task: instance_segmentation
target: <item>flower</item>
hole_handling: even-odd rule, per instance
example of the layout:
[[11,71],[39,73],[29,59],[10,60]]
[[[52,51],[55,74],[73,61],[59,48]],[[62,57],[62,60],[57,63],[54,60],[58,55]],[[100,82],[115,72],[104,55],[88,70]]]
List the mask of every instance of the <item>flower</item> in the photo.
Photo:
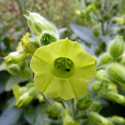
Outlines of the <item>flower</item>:
[[63,40],[60,40],[56,42],[50,44],[37,49],[32,58],[30,64],[31,70],[35,73],[34,78],[34,82],[37,89],[44,94],[49,97],[50,97],[54,98],[59,97],[65,100],[68,100],[82,95],[87,91],[88,87],[88,82],[90,82],[94,77],[96,72],[95,67],[95,63],[94,58],[83,49],[77,42],[73,42],[67,39]]
[[40,47],[39,39],[36,37],[30,38],[31,33],[30,35],[30,33],[26,33],[21,40],[21,44],[23,48],[25,53],[34,53],[36,49]]

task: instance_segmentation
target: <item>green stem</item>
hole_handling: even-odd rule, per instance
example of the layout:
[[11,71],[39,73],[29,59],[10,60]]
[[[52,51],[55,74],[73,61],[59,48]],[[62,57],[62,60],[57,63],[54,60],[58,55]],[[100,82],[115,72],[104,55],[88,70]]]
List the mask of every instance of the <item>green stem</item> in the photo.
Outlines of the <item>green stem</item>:
[[49,105],[53,105],[53,103],[47,96],[43,95],[43,96]]
[[72,113],[72,117],[75,121],[75,119],[76,108],[75,105],[75,100],[73,98],[71,101],[71,109]]

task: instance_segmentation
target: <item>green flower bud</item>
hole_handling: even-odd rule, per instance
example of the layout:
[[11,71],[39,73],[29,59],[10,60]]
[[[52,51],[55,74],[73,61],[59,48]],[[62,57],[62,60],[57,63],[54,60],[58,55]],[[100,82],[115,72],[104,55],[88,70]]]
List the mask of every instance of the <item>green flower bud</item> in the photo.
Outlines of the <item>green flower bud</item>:
[[116,22],[121,25],[125,24],[125,18],[123,17],[115,17],[114,16],[113,21]]
[[48,107],[46,110],[46,114],[47,112],[48,117],[54,120],[58,119],[60,115],[60,111],[56,108],[58,107],[52,106]]
[[108,13],[104,13],[103,15],[103,19],[106,21],[109,20],[109,14]]
[[41,44],[43,45],[47,45],[53,42],[56,42],[57,41],[57,37],[55,36],[56,35],[50,32],[45,32],[43,33],[42,34],[42,35],[40,39]]
[[97,38],[99,36],[100,32],[99,33],[98,29],[94,29],[93,32],[93,33]]
[[8,66],[8,71],[12,74],[18,74],[21,70],[19,66],[20,65],[15,64],[11,64],[13,65]]
[[121,36],[117,36],[111,43],[109,49],[109,51],[112,57],[115,58],[116,58],[122,55],[124,51],[124,45],[123,38]]
[[24,56],[24,55],[21,51],[17,51],[15,52],[11,52],[8,56],[4,57],[4,61],[9,65],[15,63],[17,63],[25,59]]
[[94,5],[96,4],[91,4],[87,7],[86,12],[87,14],[94,10],[96,6]]
[[106,94],[109,99],[116,102],[117,103],[121,104],[125,104],[125,97],[124,96],[112,91],[111,91]]
[[88,93],[86,93],[86,94],[82,96],[79,98],[78,97],[77,106],[79,109],[85,109],[89,108],[92,103],[92,99],[90,94]]
[[31,69],[29,67],[25,67],[19,74],[23,79],[30,79],[32,75]]
[[36,86],[33,85],[35,84],[31,82],[30,82],[26,84],[26,86],[28,89]]
[[22,61],[18,63],[18,64],[21,70],[23,70],[25,68],[26,64],[25,60]]
[[63,124],[64,125],[80,125],[80,124],[74,121],[71,116],[68,110],[63,110],[62,114]]
[[101,106],[100,102],[94,101],[91,107],[93,111],[98,112],[100,112],[102,108],[102,104]]
[[29,96],[35,96],[37,93],[38,92],[36,88],[34,87],[33,87],[28,90]]
[[36,37],[32,38],[28,38],[30,37],[30,33],[26,33],[23,37],[21,41],[23,48],[26,54],[27,53],[34,53],[36,50],[37,49],[40,47],[39,39]]
[[125,123],[125,119],[123,117],[117,116],[113,116],[108,118],[112,123],[119,124],[124,124]]
[[101,55],[100,60],[101,64],[105,65],[106,64],[111,63],[113,60],[110,54],[109,53],[105,53]]
[[64,109],[63,108],[62,104],[58,102],[54,102],[54,105],[60,109]]
[[28,24],[31,29],[36,35],[40,35],[43,31],[50,31],[56,33],[54,34],[58,34],[57,31],[56,27],[48,21],[43,17],[40,15],[39,14],[27,11],[26,10],[26,15],[24,15],[28,22]]
[[109,120],[95,112],[91,112],[89,117],[90,117],[91,122],[92,121],[97,125],[112,125],[114,124],[109,121]]
[[106,84],[106,81],[103,85],[103,89],[105,89],[109,91],[113,91],[117,93],[118,91],[116,85],[110,82],[107,82]]
[[38,99],[40,103],[44,102],[44,98],[42,94],[38,93],[40,94],[37,94],[36,98]]
[[36,96],[37,92],[37,91],[35,87],[33,87],[29,89],[26,87],[20,87],[19,85],[15,85],[13,89],[13,93],[16,99],[16,106],[19,108],[24,105],[26,105]]
[[109,82],[109,81],[106,75],[105,70],[100,70],[96,72],[96,78],[100,80],[103,80],[105,82]]
[[116,63],[113,63],[109,65],[106,70],[106,74],[109,79],[114,83],[118,85],[123,89],[125,89],[125,76],[124,78],[125,74],[125,67],[120,64]]
[[99,92],[101,89],[102,85],[102,81],[94,81],[92,84],[92,90],[95,92]]

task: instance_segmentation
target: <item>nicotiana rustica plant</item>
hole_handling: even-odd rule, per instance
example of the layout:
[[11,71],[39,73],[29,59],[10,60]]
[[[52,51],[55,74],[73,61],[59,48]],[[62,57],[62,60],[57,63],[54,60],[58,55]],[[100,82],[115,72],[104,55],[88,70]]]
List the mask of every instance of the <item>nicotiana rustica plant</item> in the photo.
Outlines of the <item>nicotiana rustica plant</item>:
[[[124,91],[125,87],[125,70],[124,47],[124,42],[121,36],[117,36],[111,43],[107,51],[99,57],[99,60],[95,57],[86,52],[78,42],[74,41],[70,41],[68,38],[64,39],[59,39],[58,31],[54,25],[43,17],[36,13],[26,11],[26,17],[28,25],[32,33],[26,33],[21,40],[18,47],[16,52],[11,52],[8,56],[4,57],[4,61],[6,64],[6,70],[12,74],[21,76],[26,81],[26,85],[14,85],[13,89],[13,93],[16,99],[16,105],[18,108],[22,107],[26,107],[31,104],[34,100],[39,104],[35,104],[35,109],[41,103],[42,114],[43,113],[43,118],[47,118],[45,120],[41,119],[41,123],[44,121],[45,125],[54,125],[52,124],[65,125],[110,125],[125,124],[125,120],[123,117],[116,114],[105,117],[101,112],[104,107],[104,102],[108,102],[105,104],[109,105],[113,103],[117,103],[123,105],[125,104],[125,96],[121,93],[119,93],[120,89]],[[28,120],[29,124],[34,124],[31,120]]]

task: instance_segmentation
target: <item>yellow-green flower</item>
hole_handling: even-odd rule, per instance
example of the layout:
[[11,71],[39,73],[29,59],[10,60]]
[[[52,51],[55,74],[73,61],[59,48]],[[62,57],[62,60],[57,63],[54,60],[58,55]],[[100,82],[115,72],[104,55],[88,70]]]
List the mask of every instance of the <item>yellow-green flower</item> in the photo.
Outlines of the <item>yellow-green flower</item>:
[[33,56],[30,64],[31,68],[35,74],[34,77],[34,82],[38,90],[48,96],[53,98],[58,97],[62,98],[62,99],[66,100],[81,96],[83,94],[87,91],[88,87],[88,82],[90,82],[94,77],[96,72],[95,69],[95,62],[93,57],[83,50],[83,49],[77,42],[73,42],[67,39],[63,40],[60,40],[43,47],[37,49]]

